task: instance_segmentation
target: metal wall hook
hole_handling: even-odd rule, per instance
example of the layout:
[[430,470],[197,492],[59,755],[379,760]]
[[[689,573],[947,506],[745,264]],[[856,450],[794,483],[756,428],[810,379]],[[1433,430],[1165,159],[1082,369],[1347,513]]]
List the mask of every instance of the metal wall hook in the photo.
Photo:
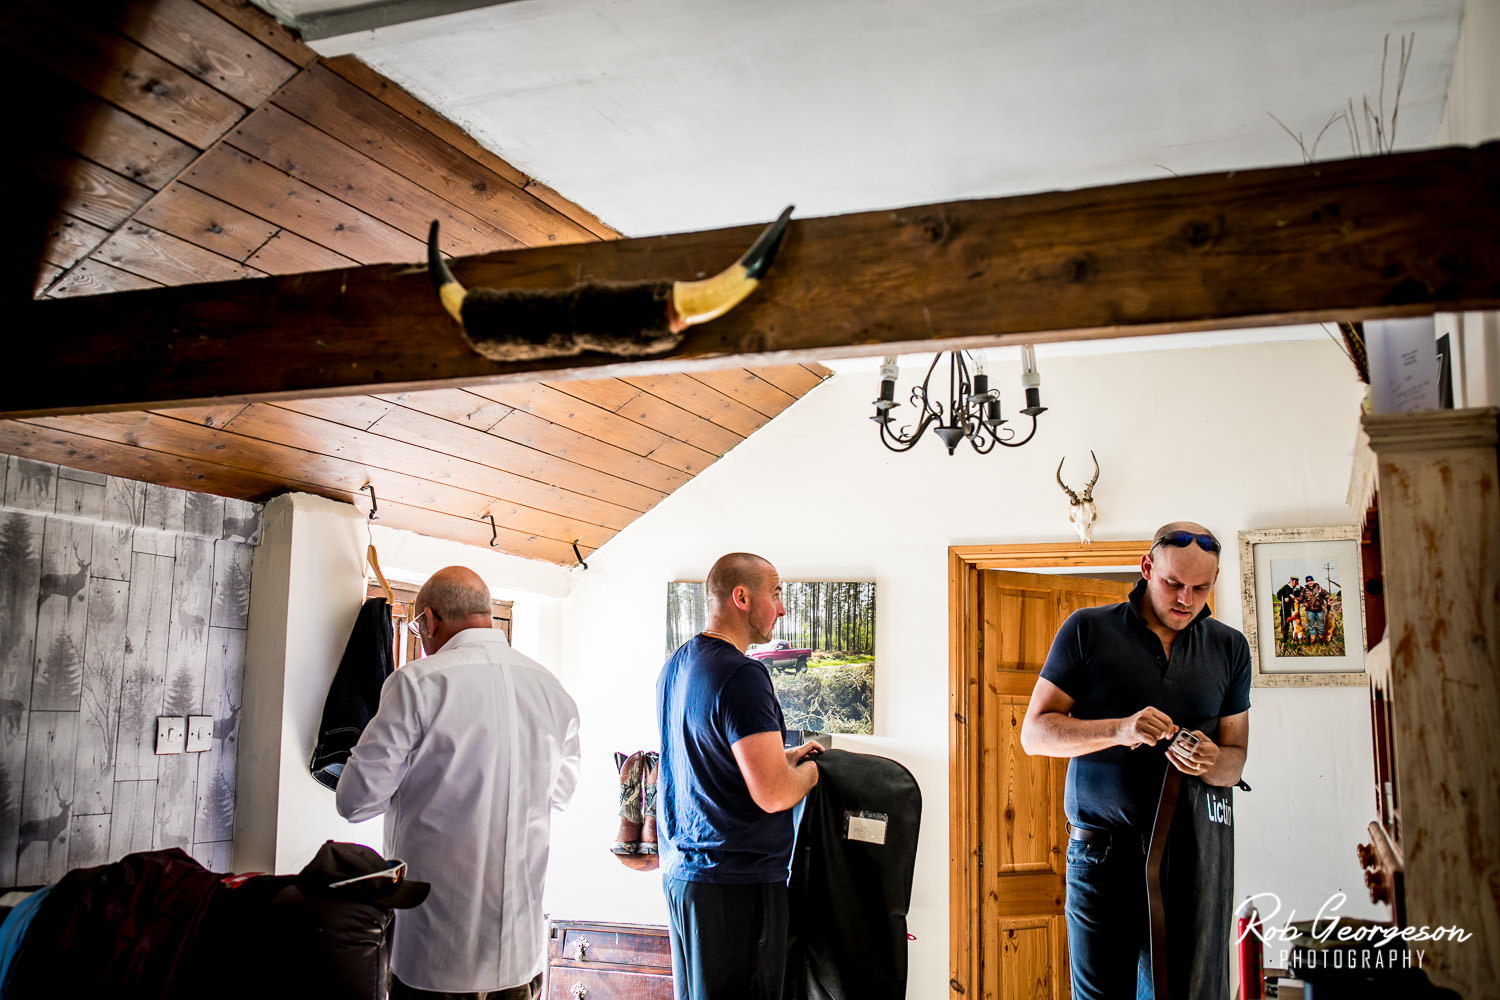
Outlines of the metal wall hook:
[[489,547],[498,547],[498,536],[496,524],[493,514],[489,512],[485,512],[482,517],[488,520],[492,529],[492,537],[489,543]]
[[368,520],[373,521],[379,520],[378,512],[378,503],[373,485],[372,483],[367,483],[360,488],[360,491],[368,491],[370,495],[372,504],[371,509],[368,515]]
[[584,560],[580,552],[577,538],[572,543],[572,548],[578,563],[584,570],[588,570],[588,565]]

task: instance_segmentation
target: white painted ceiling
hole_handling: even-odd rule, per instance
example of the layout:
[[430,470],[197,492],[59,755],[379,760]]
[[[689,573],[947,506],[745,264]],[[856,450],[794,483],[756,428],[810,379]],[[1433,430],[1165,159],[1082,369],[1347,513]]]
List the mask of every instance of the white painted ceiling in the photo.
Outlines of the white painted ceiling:
[[[312,43],[323,55],[352,52],[460,124],[497,153],[631,236],[702,229],[769,219],[790,202],[805,216],[1074,187],[1223,169],[1301,162],[1300,150],[1268,113],[1310,139],[1349,100],[1379,97],[1383,38],[1391,36],[1384,101],[1390,115],[1400,35],[1416,33],[1397,126],[1397,148],[1431,145],[1441,121],[1464,0],[624,0],[522,0]],[[1349,134],[1341,122],[1323,138],[1319,159],[1349,155]]]
[[[1433,144],[1441,122],[1464,6],[1461,0],[644,0],[522,0],[311,43],[325,56],[352,52],[459,124],[497,153],[632,237],[764,221],[792,202],[803,217],[1076,187],[1181,174],[1301,162],[1299,146],[1270,115],[1311,141],[1332,115],[1382,98],[1382,48],[1390,36],[1383,95],[1387,122],[1394,102],[1400,37],[1416,34],[1395,127],[1398,150]],[[1339,121],[1322,138],[1319,160],[1351,155],[1349,128]],[[1323,337],[1317,327],[1274,336]]]

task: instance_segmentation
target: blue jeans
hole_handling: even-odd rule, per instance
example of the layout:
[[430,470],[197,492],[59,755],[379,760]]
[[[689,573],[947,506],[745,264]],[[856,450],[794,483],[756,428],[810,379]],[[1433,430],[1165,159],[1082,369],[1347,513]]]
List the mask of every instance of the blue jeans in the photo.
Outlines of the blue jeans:
[[1149,953],[1149,920],[1144,851],[1134,834],[1115,835],[1109,842],[1068,840],[1065,906],[1073,1000],[1151,1000],[1154,994]]
[[1325,623],[1325,610],[1307,610],[1307,616],[1308,638],[1310,641],[1321,637]]

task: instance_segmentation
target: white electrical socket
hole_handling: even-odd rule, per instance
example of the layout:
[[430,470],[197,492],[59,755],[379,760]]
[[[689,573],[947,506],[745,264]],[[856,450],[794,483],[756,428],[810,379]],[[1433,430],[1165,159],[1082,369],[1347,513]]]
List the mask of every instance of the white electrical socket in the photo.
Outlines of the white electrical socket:
[[207,751],[211,748],[214,724],[213,716],[190,716],[187,721],[186,752],[191,753]]
[[186,733],[186,724],[185,717],[157,717],[157,735],[155,753],[159,755],[183,753]]

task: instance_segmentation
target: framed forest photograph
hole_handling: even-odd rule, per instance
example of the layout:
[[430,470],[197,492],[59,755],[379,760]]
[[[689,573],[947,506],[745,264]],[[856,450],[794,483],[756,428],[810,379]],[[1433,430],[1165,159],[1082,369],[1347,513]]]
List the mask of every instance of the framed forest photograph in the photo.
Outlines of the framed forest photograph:
[[[750,646],[745,653],[766,668],[780,703],[788,730],[873,735],[874,729],[875,583],[869,582],[782,581],[782,598],[786,611],[769,642]],[[705,628],[707,618],[706,593],[701,581],[680,581],[668,583],[666,655]]]

